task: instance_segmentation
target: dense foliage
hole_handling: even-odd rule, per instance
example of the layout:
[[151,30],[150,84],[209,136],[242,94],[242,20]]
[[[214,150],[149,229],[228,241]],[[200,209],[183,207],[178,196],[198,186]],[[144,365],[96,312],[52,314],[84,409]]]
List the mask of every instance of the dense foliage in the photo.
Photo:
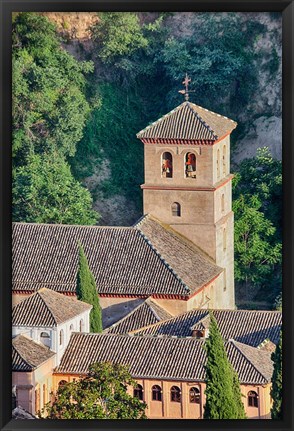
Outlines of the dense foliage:
[[282,269],[281,219],[282,213],[282,162],[272,158],[267,148],[258,149],[256,158],[248,159],[241,162],[234,180],[233,197],[233,210],[235,214],[235,279],[246,287],[249,283],[261,289],[261,294],[271,298],[272,302],[281,289]]
[[204,409],[204,419],[245,419],[246,417],[243,402],[242,404],[240,385],[237,374],[233,369],[227,358],[222,337],[218,329],[217,323],[211,311],[210,316],[209,336],[206,342],[205,347],[207,354],[207,363],[205,367],[206,373],[206,387],[205,391],[206,399],[206,403]]
[[[62,48],[54,26],[48,19],[33,13],[19,13],[13,23],[13,108],[12,112],[13,118],[13,217],[15,221],[37,221],[35,222],[90,224],[95,223],[98,217],[91,209],[92,200],[88,191],[72,177],[66,158],[75,154],[77,142],[81,139],[89,108],[84,92],[85,82],[85,73],[93,70],[93,63],[78,62]],[[45,184],[48,175],[49,185]]]
[[[134,203],[139,216],[142,206],[142,193],[140,187],[143,181],[143,145],[136,138],[136,133],[183,101],[183,97],[178,92],[185,72],[192,77],[190,100],[238,121],[239,125],[234,134],[233,142],[244,132],[244,117],[248,125],[254,118],[253,101],[256,97],[260,70],[268,67],[274,75],[280,66],[276,50],[271,55],[255,47],[267,31],[266,23],[257,16],[247,19],[244,14],[203,13],[191,14],[182,20],[173,13],[159,13],[155,14],[107,12],[99,13],[98,22],[90,29],[93,45],[91,51],[81,49],[80,56],[94,61],[78,61],[63,48],[54,26],[47,18],[33,13],[18,13],[13,21],[13,220],[55,223],[94,224],[99,220],[99,215],[91,210],[92,202],[89,191],[78,183],[94,173],[99,179],[91,189],[94,200],[123,195]],[[260,288],[263,296],[265,287],[272,303],[281,288],[281,164],[264,151],[254,159],[243,162],[238,169],[234,191],[236,270],[236,283]],[[262,115],[273,115],[270,107],[264,110]]]
[[78,224],[86,225],[95,223],[98,217],[96,212],[91,209],[92,199],[90,193],[72,176],[70,167],[66,161],[55,153],[41,155],[37,154],[32,154],[27,156],[25,165],[16,167],[13,172],[13,217],[14,221],[45,223]]
[[135,397],[133,397],[127,393],[128,386],[136,387],[136,383],[132,378],[127,368],[123,365],[107,363],[96,363],[90,366],[87,376],[79,380],[59,386],[56,399],[51,406],[49,402],[44,410],[48,415],[45,419],[146,419],[145,410],[146,404]]
[[279,419],[279,420],[283,419],[282,391],[282,330],[280,334],[280,339],[275,351],[272,354],[272,359],[274,363],[274,368],[271,382],[272,380],[271,396],[273,400],[273,403],[271,411],[271,418],[274,419]]
[[77,277],[76,294],[78,299],[92,305],[93,307],[90,313],[90,332],[97,333],[102,332],[103,329],[102,324],[102,312],[97,291],[95,280],[93,275],[90,270],[86,256],[83,249],[81,245],[79,245],[79,263]]

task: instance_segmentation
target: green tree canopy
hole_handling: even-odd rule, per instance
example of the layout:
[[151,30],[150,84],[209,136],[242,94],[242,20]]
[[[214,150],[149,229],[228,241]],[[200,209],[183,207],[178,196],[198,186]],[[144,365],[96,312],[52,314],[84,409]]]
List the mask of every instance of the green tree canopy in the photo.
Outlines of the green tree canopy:
[[78,299],[92,305],[93,307],[90,313],[90,331],[95,333],[102,332],[102,313],[99,301],[95,280],[93,275],[90,270],[86,256],[83,249],[81,245],[79,245],[79,265],[78,269],[77,278],[76,294]]
[[73,178],[68,163],[55,154],[31,155],[26,158],[26,164],[18,167],[13,171],[13,205],[12,212],[14,221],[24,222],[47,223],[74,224],[90,225],[95,224],[98,219],[98,213],[91,209],[92,199],[90,193],[78,181]]
[[44,410],[48,415],[45,419],[146,419],[145,410],[147,406],[145,403],[127,393],[127,388],[131,386],[135,387],[137,384],[130,374],[127,367],[117,364],[107,363],[96,363],[90,366],[86,377],[60,386],[58,390],[56,399],[52,405],[48,404]]
[[207,354],[207,363],[205,367],[206,375],[206,387],[205,391],[206,399],[206,403],[204,409],[204,419],[245,419],[246,417],[243,402],[242,404],[240,385],[237,374],[233,369],[227,358],[222,337],[218,329],[217,323],[211,311],[210,316],[209,336],[206,342],[205,347]]
[[32,13],[20,13],[15,19],[13,25],[13,84],[12,88],[13,106],[13,156],[14,166],[22,165],[27,154],[33,152],[40,154],[44,152],[55,151],[64,156],[74,155],[76,143],[81,139],[83,129],[89,109],[84,93],[85,81],[84,74],[94,69],[92,63],[78,62],[60,46],[60,40],[57,36],[54,25],[45,17]]
[[236,280],[247,283],[249,282],[256,285],[260,285],[266,282],[270,277],[274,269],[274,265],[281,262],[281,252],[282,246],[280,242],[273,244],[275,229],[270,220],[266,219],[263,213],[260,211],[261,203],[256,196],[250,196],[239,195],[241,196],[233,201],[233,210],[235,214],[235,276]]
[[281,330],[279,342],[276,348],[275,352],[273,352],[271,358],[274,363],[274,368],[272,378],[271,380],[272,384],[271,392],[271,396],[273,400],[273,403],[271,411],[271,418],[274,419],[279,419],[279,420],[283,419],[282,391],[282,332]]
[[258,149],[256,158],[247,159],[241,162],[233,181],[233,210],[235,214],[235,280],[248,286],[253,285],[263,291],[267,288],[267,298],[270,292],[270,298],[272,302],[281,290],[282,270],[281,218],[282,214],[282,166],[281,161],[273,159],[267,148]]
[[106,12],[104,13],[99,13],[99,20],[92,28],[92,38],[96,43],[99,50],[98,55],[102,60],[104,62],[108,63],[119,57],[129,55],[140,48],[145,48],[148,44],[148,40],[144,37],[138,17],[137,13],[121,12]]

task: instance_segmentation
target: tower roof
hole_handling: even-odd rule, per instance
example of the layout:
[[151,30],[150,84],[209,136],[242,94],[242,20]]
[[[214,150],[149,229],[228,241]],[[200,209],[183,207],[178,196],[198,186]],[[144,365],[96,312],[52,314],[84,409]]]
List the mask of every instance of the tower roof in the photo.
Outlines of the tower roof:
[[211,145],[225,136],[231,133],[237,126],[236,122],[226,117],[208,110],[190,102],[186,101],[176,108],[139,132],[136,136],[144,142],[153,143],[186,144],[188,140],[190,144],[202,144]]

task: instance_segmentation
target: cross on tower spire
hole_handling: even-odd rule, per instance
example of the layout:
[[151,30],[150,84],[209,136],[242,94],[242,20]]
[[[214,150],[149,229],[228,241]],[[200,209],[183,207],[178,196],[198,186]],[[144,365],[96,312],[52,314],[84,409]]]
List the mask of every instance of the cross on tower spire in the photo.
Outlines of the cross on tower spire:
[[186,74],[184,81],[181,83],[185,85],[185,90],[180,90],[179,92],[185,96],[185,100],[188,101],[189,99],[189,91],[188,87],[190,82],[191,82],[191,78],[189,77],[187,73]]

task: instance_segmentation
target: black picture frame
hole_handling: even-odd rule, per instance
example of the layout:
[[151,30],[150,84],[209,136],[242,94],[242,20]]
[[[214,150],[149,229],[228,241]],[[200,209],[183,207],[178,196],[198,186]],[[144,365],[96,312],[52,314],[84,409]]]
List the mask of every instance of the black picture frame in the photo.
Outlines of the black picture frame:
[[[293,402],[293,332],[293,271],[292,267],[293,255],[293,172],[292,167],[294,163],[292,146],[293,140],[293,53],[294,49],[293,38],[294,10],[293,1],[285,0],[257,0],[195,1],[162,0],[158,2],[151,0],[106,1],[89,0],[84,2],[80,0],[63,1],[53,0],[48,1],[38,0],[0,0],[1,8],[1,56],[2,62],[0,75],[1,81],[1,149],[0,153],[1,173],[0,188],[1,222],[0,232],[1,246],[1,265],[0,269],[1,281],[0,301],[1,313],[1,346],[0,350],[1,360],[1,392],[0,396],[1,416],[1,430],[32,429],[58,429],[141,430],[162,429],[175,430],[179,429],[216,430],[228,429],[232,430],[259,429],[291,430],[293,426],[294,407]],[[283,158],[283,322],[283,405],[284,417],[282,421],[260,420],[247,420],[237,421],[233,420],[209,421],[181,420],[124,421],[68,420],[11,420],[11,254],[11,13],[15,11],[48,11],[61,12],[70,11],[74,12],[101,11],[193,11],[220,12],[224,11],[253,12],[281,12],[283,25],[283,82],[282,86],[283,126],[282,138],[283,142],[282,154]]]

